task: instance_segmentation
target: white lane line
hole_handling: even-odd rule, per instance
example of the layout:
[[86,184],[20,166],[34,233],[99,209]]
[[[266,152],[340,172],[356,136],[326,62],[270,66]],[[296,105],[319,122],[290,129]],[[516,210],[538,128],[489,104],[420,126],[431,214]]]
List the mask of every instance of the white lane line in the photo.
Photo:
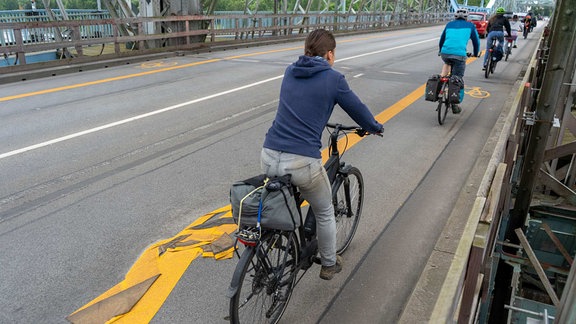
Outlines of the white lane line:
[[[168,107],[147,113],[104,125],[98,127],[75,133],[40,143],[19,149],[0,154],[0,159],[2,159],[15,155],[33,150],[64,141],[110,128],[155,115],[169,111],[181,108],[188,105],[208,100],[220,96],[239,91],[248,88],[279,79],[283,77],[283,75],[278,76],[267,79],[236,88],[211,95],[201,98]],[[428,40],[412,43],[376,51],[340,59],[335,62],[339,62],[361,57],[377,54],[384,52],[411,46],[420,44],[431,41],[437,40],[439,38],[434,38]]]
[[225,91],[179,104],[168,107],[122,120],[97,127],[83,131],[71,134],[61,137],[12,151],[6,153],[0,154],[0,159],[2,159],[15,155],[36,149],[71,139],[106,129],[128,123],[137,120],[145,118],[169,111],[177,109],[196,103],[208,100],[217,97],[239,91],[248,88],[279,79],[283,77],[283,75],[278,76],[267,79],[236,88]]
[[403,75],[407,75],[408,73],[399,72],[389,71],[381,71],[381,73],[392,74]]
[[437,40],[440,38],[434,38],[426,40],[417,42],[398,46],[381,50],[376,51],[362,54],[345,58],[337,60],[335,61],[337,62],[344,61],[361,57],[377,54],[389,51],[407,47],[424,43]]

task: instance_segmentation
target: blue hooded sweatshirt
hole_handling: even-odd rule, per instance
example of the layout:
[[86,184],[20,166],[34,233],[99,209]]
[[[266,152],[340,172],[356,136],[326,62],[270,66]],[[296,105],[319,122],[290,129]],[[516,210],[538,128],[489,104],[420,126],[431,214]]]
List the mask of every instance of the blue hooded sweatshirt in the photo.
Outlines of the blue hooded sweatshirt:
[[473,47],[474,51],[473,55],[477,57],[480,49],[480,40],[474,24],[463,19],[456,19],[446,24],[445,29],[444,29],[439,42],[440,53],[443,54],[463,57],[465,59],[467,55],[467,46],[468,40],[472,40]]
[[320,150],[322,146],[321,140],[322,132],[332,113],[334,107],[337,103],[356,123],[369,132],[379,132],[383,126],[377,122],[368,108],[349,87],[345,79],[344,75],[332,69],[329,63],[321,57],[300,56],[298,60],[287,68],[285,72],[280,92],[279,104],[276,116],[271,127],[268,131],[263,146],[269,149],[316,158],[321,158]]

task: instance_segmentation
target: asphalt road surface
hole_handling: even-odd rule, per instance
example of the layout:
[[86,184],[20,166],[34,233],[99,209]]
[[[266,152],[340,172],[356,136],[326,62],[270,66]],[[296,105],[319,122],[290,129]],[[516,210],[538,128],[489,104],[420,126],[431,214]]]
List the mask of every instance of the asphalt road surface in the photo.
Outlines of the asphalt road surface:
[[[0,94],[0,323],[64,323],[73,312],[149,278],[157,282],[142,293],[142,299],[119,323],[223,323],[228,313],[228,300],[225,296],[237,259],[219,259],[183,248],[166,251],[171,260],[159,264],[157,252],[149,252],[154,244],[176,237],[202,216],[229,205],[228,194],[231,183],[260,173],[259,154],[264,136],[274,117],[283,71],[303,50],[303,41],[177,57],[161,60],[3,85]],[[537,44],[537,32],[520,41],[508,62],[500,62],[494,75],[485,80],[480,60],[470,59],[465,76],[466,94],[462,115],[449,114],[443,127],[438,124],[434,104],[423,99],[423,86],[428,76],[440,72],[442,63],[437,54],[441,26],[338,37],[335,68],[345,74],[351,87],[385,125],[384,138],[369,136],[349,149],[342,159],[360,168],[365,178],[366,198],[361,222],[351,246],[344,255],[344,270],[330,282],[318,279],[319,267],[312,267],[297,286],[282,323],[393,323],[398,319],[460,191],[466,188],[465,180],[505,102],[526,67]],[[332,122],[352,122],[337,106]],[[112,306],[121,307],[115,298]]]

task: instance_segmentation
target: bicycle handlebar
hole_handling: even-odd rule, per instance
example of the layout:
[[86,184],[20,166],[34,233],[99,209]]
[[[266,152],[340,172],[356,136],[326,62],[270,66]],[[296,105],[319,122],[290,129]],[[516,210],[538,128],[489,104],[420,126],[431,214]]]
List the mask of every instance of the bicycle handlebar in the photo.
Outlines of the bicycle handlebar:
[[348,126],[337,123],[327,123],[325,127],[334,129],[338,131],[352,131],[361,137],[368,135],[376,135],[382,137],[383,137],[382,132],[383,134],[384,128],[383,127],[381,132],[375,133],[369,132],[358,126]]

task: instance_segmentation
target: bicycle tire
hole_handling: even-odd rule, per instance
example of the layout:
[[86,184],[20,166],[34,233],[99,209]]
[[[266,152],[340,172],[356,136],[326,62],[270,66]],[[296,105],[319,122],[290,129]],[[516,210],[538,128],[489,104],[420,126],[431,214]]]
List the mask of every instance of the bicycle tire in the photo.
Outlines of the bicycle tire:
[[[450,103],[449,105],[447,97],[448,87],[448,83],[444,83],[442,86],[440,93],[439,101],[437,109],[438,121],[440,125],[443,125],[445,121],[446,117],[448,113],[448,109],[450,108]],[[442,109],[443,107],[444,105],[444,109]]]
[[505,58],[505,61],[507,61],[509,56],[511,53],[511,45],[508,44],[507,46]]
[[[335,183],[333,189],[333,199],[336,222],[336,254],[342,254],[348,248],[356,232],[362,212],[363,205],[364,185],[363,178],[360,170],[355,167],[350,167],[347,171],[345,175],[341,175]],[[346,199],[348,193],[349,200]],[[348,203],[350,200],[350,206]]]
[[486,61],[487,63],[485,67],[484,74],[485,78],[487,78],[489,77],[492,60],[492,55],[490,51],[487,54],[487,59]]
[[298,258],[298,243],[294,233],[288,232],[276,232],[267,234],[265,238],[262,238],[259,245],[255,247],[247,246],[238,263],[231,282],[230,291],[234,293],[230,297],[229,319],[232,324],[259,323],[278,323],[288,305],[296,281]]
[[494,74],[497,63],[496,61],[491,61],[490,66],[490,73]]

